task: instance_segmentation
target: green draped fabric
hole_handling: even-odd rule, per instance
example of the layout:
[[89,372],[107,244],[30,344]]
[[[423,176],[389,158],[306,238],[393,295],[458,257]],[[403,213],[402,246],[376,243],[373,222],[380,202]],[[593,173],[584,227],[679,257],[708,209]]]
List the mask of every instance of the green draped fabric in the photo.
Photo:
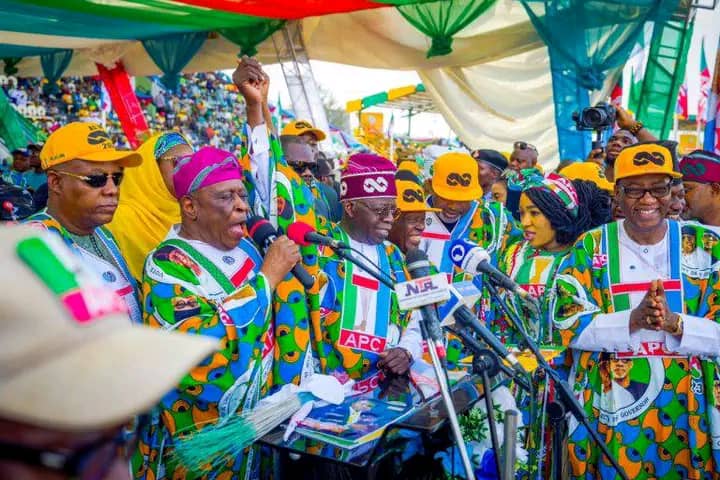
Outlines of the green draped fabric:
[[227,39],[240,47],[239,56],[245,55],[249,56],[253,56],[257,54],[257,46],[270,36],[276,31],[284,26],[285,20],[270,20],[270,21],[251,26],[228,29],[222,29],[218,31]]
[[414,27],[431,39],[431,46],[427,53],[428,58],[450,54],[452,50],[453,36],[471,23],[495,4],[496,0],[446,0],[429,3],[397,6],[399,13]]
[[42,144],[45,140],[45,135],[28,120],[13,108],[3,89],[0,89],[0,136],[9,152],[18,149],[23,149],[30,144]]
[[22,59],[21,57],[3,57],[4,67],[4,73],[7,75],[14,75],[18,72],[17,65]]
[[201,48],[207,37],[207,32],[193,32],[189,33],[174,34],[166,36],[142,41],[143,46],[156,65],[161,69],[164,74],[161,80],[164,86],[171,90],[176,90],[179,80],[179,76],[183,69]]
[[601,89],[607,72],[612,69],[624,65],[633,47],[642,35],[645,22],[665,20],[675,9],[679,0],[597,0],[593,1],[573,0],[520,0],[534,27],[547,46],[550,57],[556,120],[559,142],[560,158],[584,158],[591,149],[591,132],[576,131],[572,117],[573,113],[589,106],[589,91]]
[[57,82],[68,67],[73,55],[73,50],[62,50],[56,52],[44,54],[40,57],[42,70],[48,82],[43,87],[43,93],[48,94],[60,92]]

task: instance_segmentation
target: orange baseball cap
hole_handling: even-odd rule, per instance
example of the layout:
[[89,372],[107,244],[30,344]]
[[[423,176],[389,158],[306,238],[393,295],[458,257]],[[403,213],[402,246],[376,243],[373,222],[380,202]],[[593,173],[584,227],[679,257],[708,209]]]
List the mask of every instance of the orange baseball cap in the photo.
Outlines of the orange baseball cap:
[[469,201],[482,199],[483,191],[479,183],[477,163],[469,153],[449,152],[439,156],[433,165],[432,188],[434,193],[442,198],[457,201]]
[[669,148],[658,143],[650,142],[645,142],[623,148],[617,157],[614,165],[615,181],[625,178],[653,174],[664,174],[674,178],[682,178],[682,174],[674,170],[673,155]]
[[287,124],[283,129],[281,133],[283,135],[293,135],[298,136],[307,133],[312,133],[316,137],[317,141],[322,141],[326,139],[326,134],[321,130],[314,127],[309,121],[303,120],[296,120]]
[[134,151],[116,149],[109,135],[99,124],[87,122],[72,122],[58,129],[50,135],[40,153],[41,167],[45,170],[69,161],[77,159],[94,162],[118,162],[125,167],[134,167],[142,164],[142,157]]

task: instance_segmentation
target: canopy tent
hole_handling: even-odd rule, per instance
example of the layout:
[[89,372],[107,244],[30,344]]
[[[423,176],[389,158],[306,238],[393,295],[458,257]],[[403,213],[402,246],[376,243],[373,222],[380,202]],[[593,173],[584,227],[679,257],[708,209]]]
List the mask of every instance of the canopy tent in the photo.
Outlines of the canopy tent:
[[[110,66],[120,60],[130,75],[146,75],[162,73],[139,40],[158,35],[175,35],[181,23],[181,31],[211,30],[182,71],[208,71],[232,68],[240,48],[223,36],[222,30],[261,27],[276,17],[249,16],[236,13],[251,5],[267,8],[261,14],[269,15],[273,6],[291,8],[290,13],[311,4],[317,10],[304,10],[305,14],[328,14],[308,17],[301,12],[304,43],[310,58],[374,68],[416,69],[438,109],[465,144],[473,148],[484,147],[506,150],[514,140],[525,140],[538,146],[542,163],[557,161],[557,139],[548,52],[521,4],[507,0],[498,0],[478,18],[455,35],[451,54],[426,58],[431,40],[407,22],[395,8],[380,8],[344,13],[353,9],[410,3],[401,0],[351,1],[326,2],[321,0],[301,2],[277,0],[262,2],[179,0],[109,0],[99,3],[86,0],[9,0],[0,4],[0,57],[46,54],[49,49],[73,49],[73,54],[64,75],[96,75],[98,63]],[[39,56],[22,59],[16,66],[21,76],[42,76],[43,72]],[[258,57],[264,64],[277,61],[273,42],[269,39],[259,45]],[[605,96],[617,76],[606,75],[604,88],[595,92],[595,97]],[[196,8],[201,4],[211,8]]]

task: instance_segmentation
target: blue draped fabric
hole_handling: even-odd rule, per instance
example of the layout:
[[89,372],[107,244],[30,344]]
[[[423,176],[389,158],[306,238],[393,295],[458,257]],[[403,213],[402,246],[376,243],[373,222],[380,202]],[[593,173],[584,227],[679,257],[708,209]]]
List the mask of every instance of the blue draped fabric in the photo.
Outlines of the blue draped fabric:
[[161,79],[164,86],[171,90],[176,90],[179,80],[179,74],[199,50],[207,37],[207,32],[195,32],[193,33],[187,33],[175,34],[153,39],[143,40],[142,44],[149,55],[165,75]]
[[47,84],[42,87],[45,94],[57,93],[59,89],[57,82],[68,67],[72,58],[73,52],[72,50],[61,50],[56,52],[41,55],[40,59],[43,73],[47,80]]
[[602,88],[606,73],[611,69],[622,66],[627,60],[635,43],[641,38],[646,21],[665,21],[677,7],[680,0],[521,0],[536,30],[548,47],[550,57],[556,122],[558,133],[560,159],[571,158],[585,158],[591,149],[591,132],[576,131],[572,113],[589,106],[590,92]]

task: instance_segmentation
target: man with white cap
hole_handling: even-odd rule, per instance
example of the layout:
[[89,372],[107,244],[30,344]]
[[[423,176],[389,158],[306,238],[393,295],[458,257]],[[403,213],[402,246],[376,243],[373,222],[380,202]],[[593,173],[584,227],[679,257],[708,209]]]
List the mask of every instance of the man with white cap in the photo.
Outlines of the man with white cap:
[[132,325],[127,317],[125,304],[56,237],[48,233],[22,226],[0,229],[0,292],[3,333],[0,337],[0,478],[32,480],[70,478],[108,480],[129,480],[127,461],[120,455],[135,448],[133,437],[122,429],[135,415],[145,412],[188,371],[216,348],[216,341],[207,338],[186,336]]
[[75,122],[62,127],[51,134],[40,153],[42,167],[47,174],[48,190],[47,208],[28,218],[26,222],[42,227],[58,235],[113,289],[127,302],[132,321],[140,322],[141,317],[136,284],[119,249],[113,236],[104,226],[111,221],[118,205],[119,197],[119,185],[123,178],[123,169],[141,165],[142,159],[136,152],[116,150],[108,135],[99,124]]

